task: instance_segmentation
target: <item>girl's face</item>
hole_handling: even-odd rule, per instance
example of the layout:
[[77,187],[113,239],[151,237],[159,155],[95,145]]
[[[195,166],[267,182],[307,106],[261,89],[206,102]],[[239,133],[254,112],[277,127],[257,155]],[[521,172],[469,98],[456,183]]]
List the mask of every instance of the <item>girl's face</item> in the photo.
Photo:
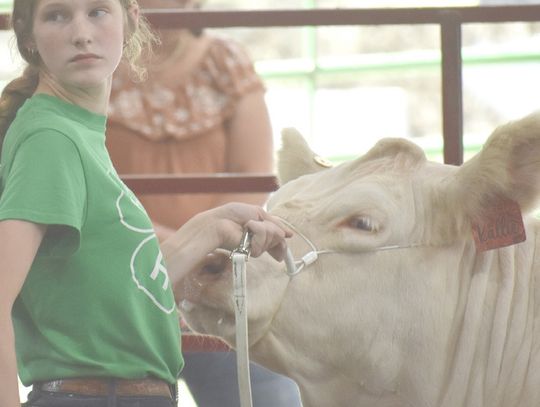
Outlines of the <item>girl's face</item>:
[[[44,66],[42,68],[59,84],[70,87],[87,88],[103,85],[109,79],[121,60],[125,27],[125,12],[119,0],[38,0],[34,15],[33,43],[39,53]],[[129,12],[137,13],[136,7]]]

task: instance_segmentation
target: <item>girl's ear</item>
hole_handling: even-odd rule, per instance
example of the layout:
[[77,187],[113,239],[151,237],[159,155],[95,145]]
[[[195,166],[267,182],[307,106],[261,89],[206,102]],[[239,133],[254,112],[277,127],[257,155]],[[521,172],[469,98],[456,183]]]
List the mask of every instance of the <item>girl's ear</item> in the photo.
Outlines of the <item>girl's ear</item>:
[[32,35],[31,35],[28,37],[23,41],[24,47],[27,50],[31,50],[36,49],[36,45]]
[[138,24],[140,9],[137,3],[132,3],[129,7],[128,12],[132,17],[133,21],[137,24]]
[[127,34],[128,38],[130,36],[137,30],[138,26],[140,13],[140,9],[137,3],[136,2],[132,2],[128,8],[127,11],[128,15]]

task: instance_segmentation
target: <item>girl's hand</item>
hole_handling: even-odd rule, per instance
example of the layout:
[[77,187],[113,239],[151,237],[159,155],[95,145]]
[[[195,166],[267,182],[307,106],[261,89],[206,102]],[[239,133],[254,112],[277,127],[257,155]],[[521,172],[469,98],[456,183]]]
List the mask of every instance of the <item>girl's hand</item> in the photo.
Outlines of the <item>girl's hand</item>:
[[292,232],[275,217],[270,215],[260,207],[252,205],[240,203],[230,203],[214,209],[208,212],[216,223],[216,229],[221,243],[219,248],[231,250],[237,247],[241,239],[244,230],[247,229],[252,233],[251,246],[251,255],[257,257],[266,251],[274,258],[279,261],[285,258],[287,248],[285,239],[292,236]]
[[242,203],[231,203],[197,214],[187,222],[170,237],[161,243],[161,247],[176,297],[181,298],[175,287],[181,287],[180,282],[211,253],[217,249],[234,250],[239,244],[245,229],[249,229],[252,233],[251,246],[251,255],[255,257],[267,252],[278,261],[282,261],[286,255],[286,238],[291,237],[293,233],[281,223],[279,219],[268,214],[260,207]]

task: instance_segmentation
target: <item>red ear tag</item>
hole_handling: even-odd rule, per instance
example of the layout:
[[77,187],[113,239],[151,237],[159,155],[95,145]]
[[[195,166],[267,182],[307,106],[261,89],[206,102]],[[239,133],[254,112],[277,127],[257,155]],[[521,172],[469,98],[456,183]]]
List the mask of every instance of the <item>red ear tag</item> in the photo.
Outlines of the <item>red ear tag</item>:
[[472,223],[472,230],[477,251],[480,252],[512,245],[525,241],[526,236],[521,211],[518,203],[509,199],[502,199],[497,201],[488,207],[486,207],[482,216],[478,221]]

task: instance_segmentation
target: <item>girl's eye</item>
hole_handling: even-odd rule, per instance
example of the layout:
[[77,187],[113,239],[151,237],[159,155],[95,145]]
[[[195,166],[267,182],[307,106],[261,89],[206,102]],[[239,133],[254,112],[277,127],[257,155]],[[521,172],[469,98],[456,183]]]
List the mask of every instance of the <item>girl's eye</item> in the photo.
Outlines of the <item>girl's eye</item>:
[[92,10],[89,14],[90,17],[103,17],[107,12],[107,10],[103,9],[94,9],[96,10]]
[[67,17],[66,13],[60,10],[51,10],[46,13],[43,20],[48,21],[55,22],[64,21]]

